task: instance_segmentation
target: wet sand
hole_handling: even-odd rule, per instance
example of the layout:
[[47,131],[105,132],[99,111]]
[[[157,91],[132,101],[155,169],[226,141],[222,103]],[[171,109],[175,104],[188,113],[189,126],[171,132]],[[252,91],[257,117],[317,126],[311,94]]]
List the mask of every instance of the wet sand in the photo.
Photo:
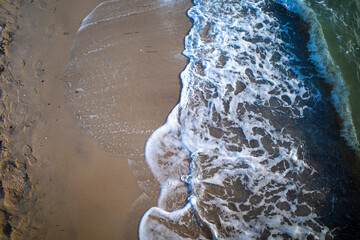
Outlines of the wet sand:
[[[191,6],[191,1],[179,1],[172,5],[154,9],[119,19],[106,26],[96,25],[97,30],[89,27],[76,34],[81,22],[102,0],[60,1],[54,0],[48,1],[35,0],[5,3],[12,7],[14,37],[5,54],[11,74],[6,75],[14,86],[16,95],[8,99],[17,106],[14,119],[9,117],[6,134],[12,135],[7,139],[15,156],[8,161],[13,162],[17,159],[24,159],[22,167],[17,167],[18,177],[25,188],[24,195],[11,205],[2,204],[4,239],[93,239],[136,239],[139,220],[145,211],[156,204],[156,182],[152,179],[144,161],[143,149],[148,136],[165,121],[167,115],[177,102],[180,90],[179,75],[186,63],[186,58],[180,54],[183,49],[183,39],[191,24],[184,11]],[[94,62],[77,62],[80,66],[74,74],[71,63],[75,55],[103,38],[105,33],[109,34],[107,38],[113,45],[109,52],[98,51]],[[122,1],[121,10],[146,8],[142,1]],[[105,89],[98,77],[103,76],[109,86],[114,86],[111,91],[98,95],[91,91]],[[68,82],[91,93],[88,98],[75,99],[85,92],[73,92],[69,87]],[[15,181],[1,174],[2,187],[6,193],[8,184]],[[89,114],[86,109],[101,117],[92,122],[82,121]],[[11,133],[10,122],[16,123],[16,131]],[[81,39],[86,32],[90,38]],[[109,99],[116,99],[109,105]]]

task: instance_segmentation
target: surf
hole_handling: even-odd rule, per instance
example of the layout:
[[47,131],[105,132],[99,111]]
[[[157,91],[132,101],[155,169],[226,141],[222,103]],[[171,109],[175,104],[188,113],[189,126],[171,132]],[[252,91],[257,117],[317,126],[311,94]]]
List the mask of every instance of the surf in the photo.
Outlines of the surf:
[[[148,210],[142,218],[139,228],[139,238],[144,239],[164,238],[191,239],[210,239],[305,238],[325,239],[334,237],[345,231],[348,221],[344,214],[356,209],[359,193],[348,173],[344,158],[354,158],[351,154],[357,147],[357,141],[348,107],[346,89],[323,39],[313,11],[302,1],[208,1],[196,0],[187,15],[193,20],[193,26],[186,38],[184,55],[189,58],[189,63],[181,74],[182,88],[180,101],[170,114],[166,123],[152,134],[147,142],[145,152],[146,161],[152,173],[161,185],[158,206]],[[341,195],[342,189],[353,192],[353,197]]]

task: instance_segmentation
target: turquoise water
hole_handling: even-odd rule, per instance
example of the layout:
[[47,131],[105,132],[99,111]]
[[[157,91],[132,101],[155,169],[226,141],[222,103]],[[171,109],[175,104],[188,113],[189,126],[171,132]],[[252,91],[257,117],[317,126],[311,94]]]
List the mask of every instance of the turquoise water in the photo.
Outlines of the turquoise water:
[[329,50],[334,62],[339,68],[349,94],[348,99],[353,122],[356,132],[357,138],[360,139],[360,0],[346,0],[342,1],[336,0],[324,0],[320,1],[316,0],[310,0],[311,8],[316,12],[317,18],[321,25]]

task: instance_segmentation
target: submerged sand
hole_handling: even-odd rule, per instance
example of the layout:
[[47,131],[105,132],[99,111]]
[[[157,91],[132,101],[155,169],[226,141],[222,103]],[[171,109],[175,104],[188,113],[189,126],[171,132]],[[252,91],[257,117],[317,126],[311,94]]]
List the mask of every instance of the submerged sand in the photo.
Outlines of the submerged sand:
[[[36,0],[32,1],[2,1],[1,19],[9,28],[3,31],[11,41],[4,52],[2,62],[2,98],[3,122],[1,130],[2,147],[1,160],[2,167],[0,196],[1,202],[2,239],[136,239],[138,223],[143,213],[150,207],[156,205],[157,187],[144,161],[143,151],[146,140],[151,133],[165,121],[167,115],[177,102],[180,90],[179,75],[187,62],[180,54],[183,49],[183,39],[191,24],[185,13],[191,5],[191,1],[178,1],[164,7],[150,8],[166,1],[121,1],[120,11],[142,10],[138,13],[88,27],[77,34],[81,22],[102,0],[61,1],[53,0],[47,1]],[[112,46],[97,52],[91,56],[75,62],[79,68],[73,69],[74,57],[82,55],[90,47],[100,48],[108,45]],[[74,88],[82,88],[85,92],[75,92]],[[100,91],[110,86],[112,91]],[[99,118],[86,118],[90,114]],[[67,84],[72,82],[72,90]]]

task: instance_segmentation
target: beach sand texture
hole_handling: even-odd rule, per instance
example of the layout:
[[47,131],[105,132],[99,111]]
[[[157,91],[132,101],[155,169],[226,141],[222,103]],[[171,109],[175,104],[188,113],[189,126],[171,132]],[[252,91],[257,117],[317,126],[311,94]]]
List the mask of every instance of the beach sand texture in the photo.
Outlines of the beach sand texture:
[[[184,13],[191,5],[191,1],[122,1],[105,4],[95,10],[97,24],[91,24],[78,32],[82,20],[102,1],[98,0],[64,1],[51,0],[47,1],[36,0],[32,1],[1,1],[0,13],[2,26],[1,65],[1,168],[0,203],[1,239],[136,239],[139,220],[143,213],[150,207],[155,205],[158,187],[147,169],[143,153],[146,140],[153,131],[164,123],[167,115],[176,104],[180,91],[179,74],[185,66],[187,59],[180,54],[183,49],[183,39],[192,24]],[[98,21],[110,17],[107,21]]]

